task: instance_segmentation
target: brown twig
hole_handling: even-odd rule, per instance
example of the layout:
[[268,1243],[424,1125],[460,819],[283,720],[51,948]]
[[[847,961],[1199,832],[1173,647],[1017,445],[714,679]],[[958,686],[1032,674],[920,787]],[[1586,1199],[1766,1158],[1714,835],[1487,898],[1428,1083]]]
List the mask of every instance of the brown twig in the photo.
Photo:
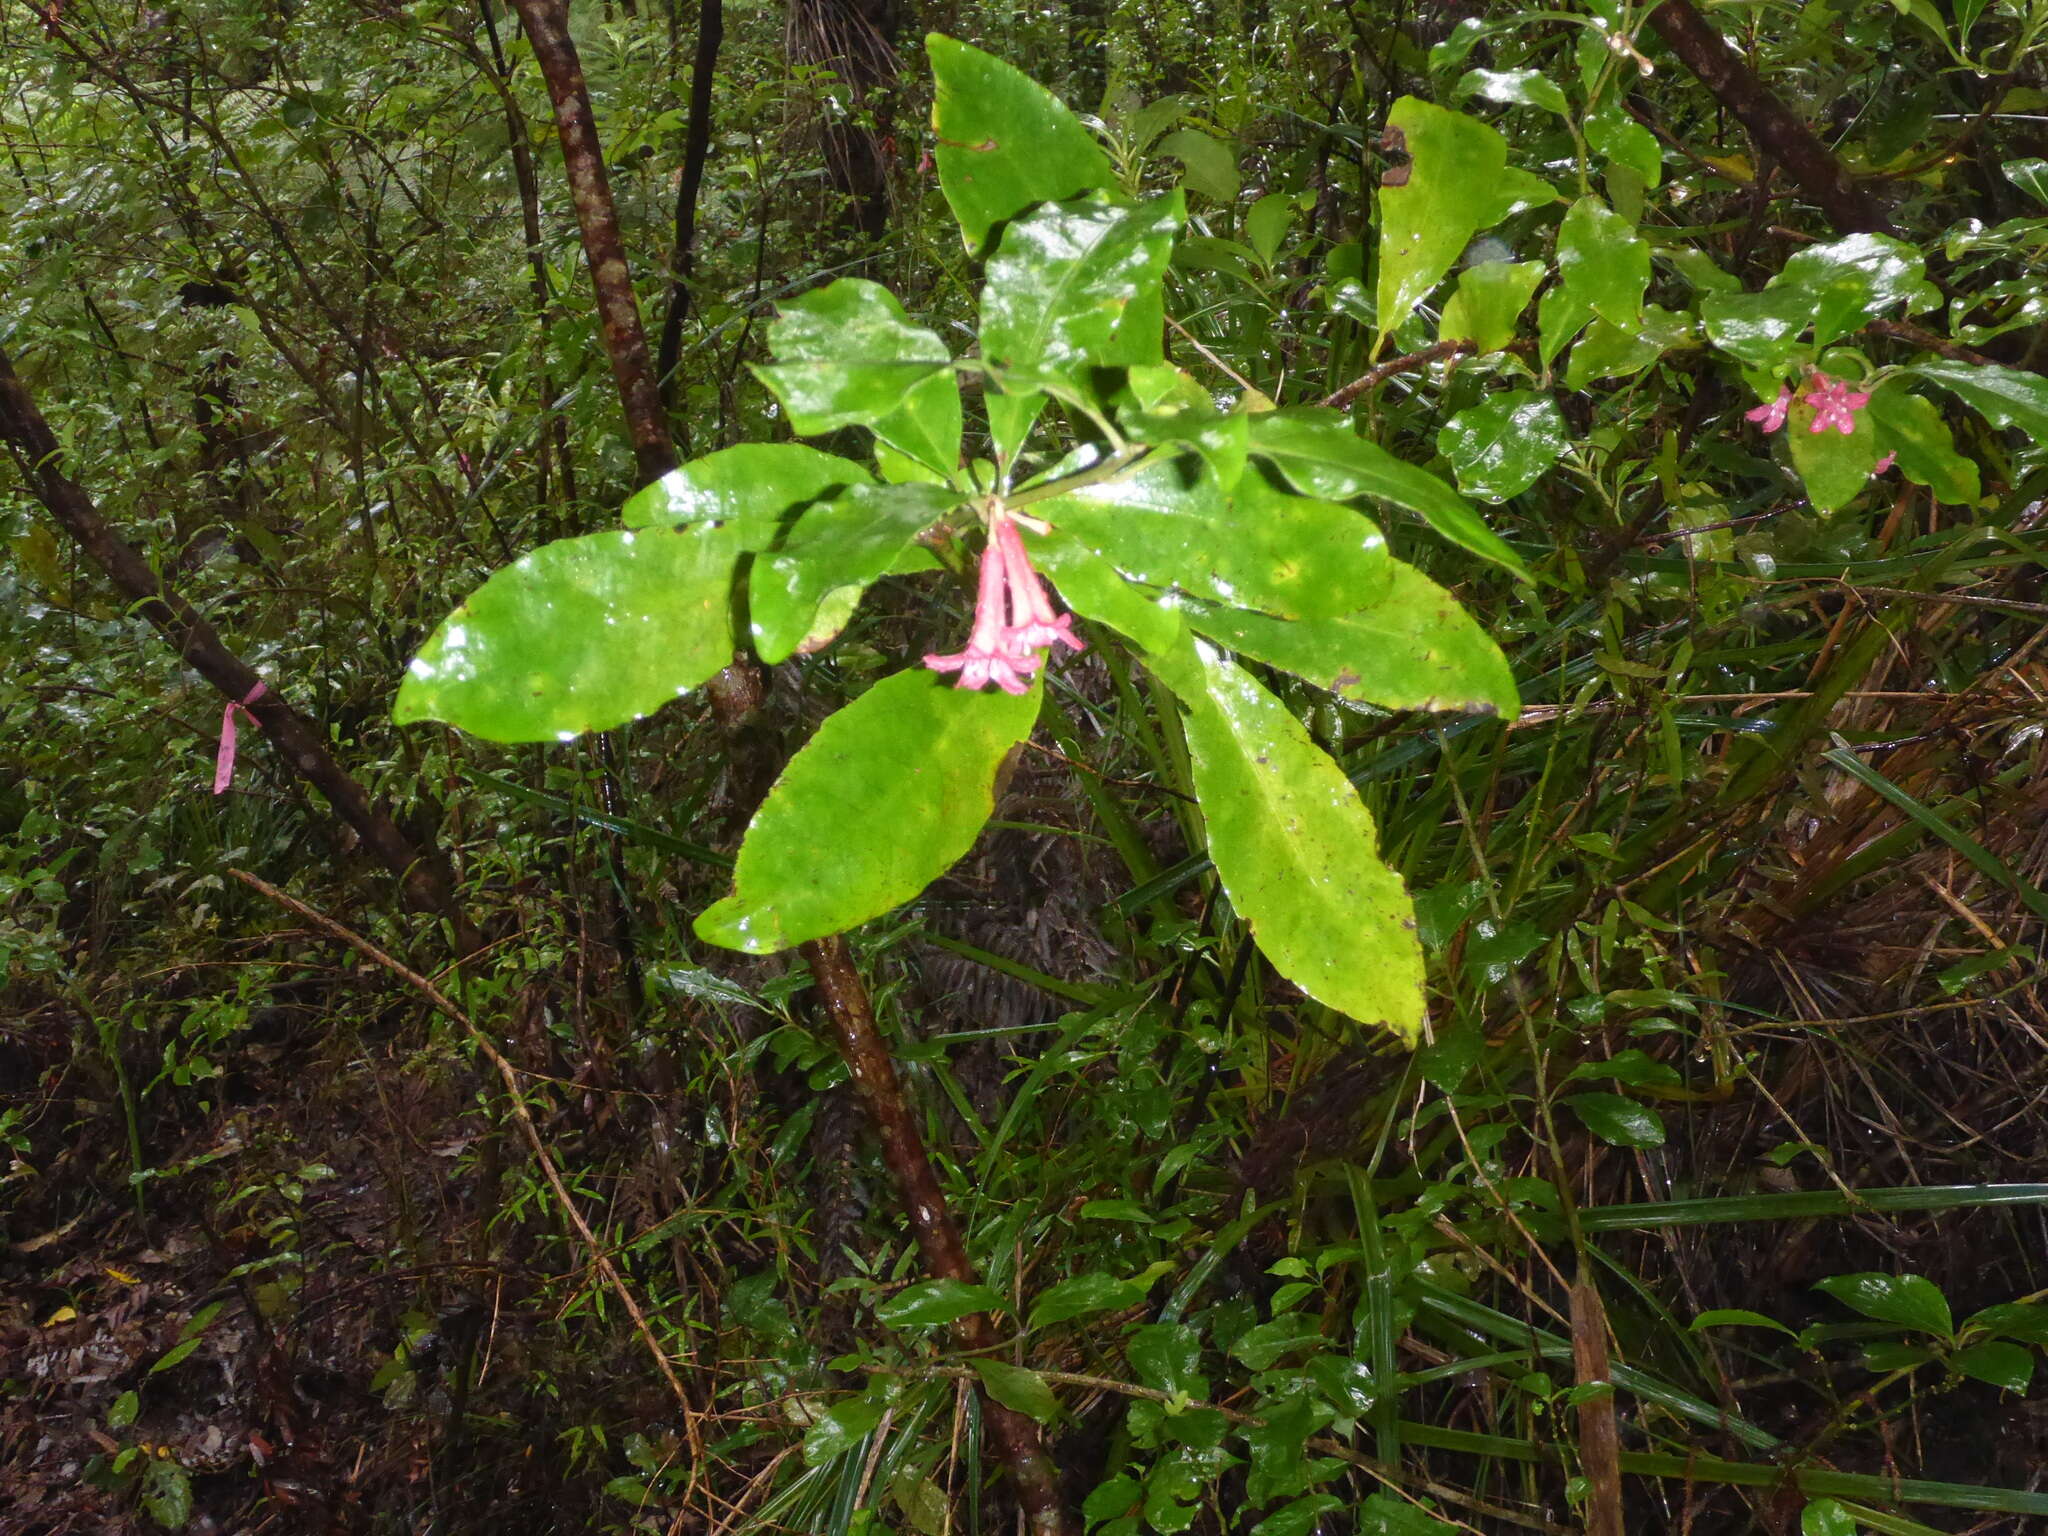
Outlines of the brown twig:
[[603,342],[611,364],[642,481],[653,481],[676,467],[676,456],[636,300],[622,236],[580,59],[569,33],[567,0],[513,0],[549,91],[596,302]]
[[497,1072],[505,1088],[511,1112],[558,1201],[597,1270],[623,1306],[657,1368],[680,1404],[692,1452],[702,1461],[703,1449],[695,1408],[668,1355],[655,1336],[641,1307],[578,1207],[525,1105],[518,1071],[470,1016],[431,981],[377,947],[374,943],[251,873],[230,867],[228,873],[328,935],[343,942],[414,989],[463,1030]]
[[1325,397],[1320,403],[1325,408],[1346,409],[1359,398],[1376,390],[1389,379],[1403,373],[1426,367],[1436,362],[1474,352],[1475,344],[1469,340],[1440,341],[1428,348],[1383,362]]
[[[594,120],[576,49],[566,30],[564,0],[514,0],[549,87],[600,312],[601,328],[642,479],[652,481],[676,466],[676,455],[623,250]],[[837,937],[802,945],[848,1067],[880,1135],[887,1164],[902,1193],[905,1213],[930,1274],[972,1282],[975,1275],[874,1020],[866,987]],[[1058,1478],[1034,1422],[996,1402],[984,1389],[981,1397],[997,1455],[1037,1536],[1070,1536],[1077,1530],[1059,1493]],[[736,663],[706,688],[721,719],[736,732],[758,701],[760,677],[748,663]],[[955,1336],[969,1349],[993,1348],[996,1338],[987,1315],[977,1314],[954,1323]]]

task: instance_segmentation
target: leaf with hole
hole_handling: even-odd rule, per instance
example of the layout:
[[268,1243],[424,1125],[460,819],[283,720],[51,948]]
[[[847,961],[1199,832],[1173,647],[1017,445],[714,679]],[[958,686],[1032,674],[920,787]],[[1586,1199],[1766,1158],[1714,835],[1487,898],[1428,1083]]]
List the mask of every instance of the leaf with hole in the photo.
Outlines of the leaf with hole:
[[925,38],[936,90],[931,119],[936,137],[935,159],[942,190],[960,226],[969,252],[979,251],[992,228],[1037,203],[1072,198],[1088,190],[1113,188],[1116,172],[1092,135],[1058,99],[1018,69],[968,44],[934,33]]

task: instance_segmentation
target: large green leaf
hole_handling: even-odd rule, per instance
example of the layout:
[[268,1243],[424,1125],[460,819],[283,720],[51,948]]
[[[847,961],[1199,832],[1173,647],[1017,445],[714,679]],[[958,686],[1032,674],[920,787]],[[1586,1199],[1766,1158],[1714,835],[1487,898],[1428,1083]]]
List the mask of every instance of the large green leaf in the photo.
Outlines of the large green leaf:
[[1237,665],[1203,648],[1184,663],[1185,679],[1168,679],[1188,707],[1187,738],[1212,861],[1237,913],[1249,923],[1260,949],[1280,973],[1312,997],[1361,1022],[1381,1024],[1412,1044],[1423,1022],[1423,964],[1410,903],[1398,877],[1378,858],[1376,826],[1354,787],[1284,706]]
[[1388,561],[1386,588],[1372,606],[1331,618],[1289,621],[1239,609],[1190,605],[1183,612],[1188,624],[1232,649],[1300,677],[1343,698],[1394,709],[1492,711],[1513,719],[1521,707],[1508,663],[1485,631],[1457,601],[1423,574],[1402,562]]
[[1831,1277],[1818,1282],[1813,1286],[1867,1317],[1945,1337],[1954,1333],[1951,1308],[1942,1291],[1931,1281],[1915,1274],[1893,1275],[1869,1272]]
[[1381,187],[1381,229],[1377,308],[1383,335],[1401,322],[1453,266],[1475,234],[1519,209],[1555,199],[1554,189],[1537,177],[1507,167],[1507,146],[1497,131],[1473,118],[1404,96],[1389,113],[1389,127],[1402,135],[1410,160],[1404,181]]
[[825,595],[838,589],[861,588],[900,568],[917,535],[959,502],[960,497],[948,489],[927,484],[877,485],[848,485],[805,511],[772,553],[756,558],[749,580],[749,611],[757,655],[768,664],[780,662],[798,649],[811,634]]
[[2015,427],[2037,442],[2048,439],[2048,379],[1995,364],[1980,365],[1946,359],[1930,359],[1911,366],[1909,371],[1943,386],[2000,428]]
[[1800,345],[1800,338],[1813,317],[1813,297],[1795,289],[1767,287],[1763,292],[1715,291],[1703,295],[1700,312],[1706,333],[1716,347],[1756,369],[1775,372]]
[[1564,285],[1598,316],[1621,328],[1631,325],[1639,316],[1650,273],[1650,248],[1637,234],[1633,225],[1616,214],[1597,196],[1588,195],[1575,202],[1565,215],[1557,236],[1557,260]]
[[1896,455],[1899,469],[1908,479],[1929,489],[1937,500],[1962,505],[1976,504],[1982,494],[1978,466],[1956,450],[1951,433],[1932,401],[1910,392],[1901,381],[1894,380],[1877,389],[1866,409],[1881,448]]
[[925,40],[936,83],[932,120],[936,136],[935,157],[941,185],[970,252],[981,250],[990,229],[1036,203],[1071,198],[1089,190],[1115,187],[1115,170],[1086,127],[1054,96],[1016,68],[976,48],[936,33]]
[[1791,256],[1769,286],[1792,289],[1810,296],[1815,347],[1823,347],[1892,309],[1902,307],[1910,314],[1940,303],[1940,291],[1924,277],[1924,259],[1917,249],[1889,236],[1859,232],[1831,242],[1807,246]]
[[993,778],[1006,753],[1030,731],[1040,703],[1038,688],[1017,697],[998,690],[963,691],[921,667],[886,678],[826,720],[786,767],[748,829],[736,863],[733,894],[699,915],[694,929],[705,941],[752,953],[768,953],[854,927],[914,897],[968,850],[993,810]]
[[1251,421],[1252,453],[1268,460],[1291,484],[1306,494],[1340,501],[1366,495],[1418,513],[1442,537],[1527,579],[1528,572],[1520,557],[1487,527],[1470,505],[1443,481],[1359,436],[1346,419],[1335,411],[1305,408],[1255,414]]
[[[798,434],[815,435],[854,425],[874,426],[897,417],[911,404],[912,392],[950,371],[951,353],[935,333],[910,323],[900,303],[887,289],[865,279],[845,278],[784,303],[769,335],[777,363],[755,366],[755,371],[782,401]],[[902,450],[922,459],[919,448],[898,442]],[[952,461],[933,467],[952,468]]]
[[507,742],[566,739],[643,716],[709,679],[732,660],[731,576],[741,544],[733,528],[657,527],[604,532],[545,544],[495,573],[442,623],[411,663],[392,712],[399,723],[439,719],[476,735]]
[[1528,489],[1558,458],[1568,442],[1562,415],[1553,398],[1530,391],[1509,391],[1492,396],[1480,404],[1455,414],[1438,433],[1438,449],[1452,464],[1462,490],[1491,501],[1504,501]]
[[743,444],[714,452],[672,471],[637,491],[622,507],[621,520],[627,528],[706,523],[731,524],[741,548],[751,550],[768,547],[790,511],[818,499],[837,487],[868,484],[873,476],[858,463],[801,445],[786,444]]
[[1439,342],[1471,341],[1479,353],[1495,352],[1505,347],[1514,337],[1519,318],[1546,269],[1542,262],[1487,262],[1467,268],[1442,312],[1438,333]]
[[[1078,201],[1048,207],[1009,224],[989,265],[981,302],[983,358],[1016,385],[1071,379],[1087,366],[1157,363],[1162,342],[1151,305],[1135,311],[1135,300],[1159,290],[1184,211],[1178,191],[1129,209],[1097,201]],[[1126,334],[1126,316],[1138,322],[1136,334]]]
[[1383,535],[1368,517],[1332,502],[1291,495],[1248,473],[1226,498],[1210,472],[1193,457],[1156,455],[1128,474],[1033,506],[1032,512],[1052,524],[1054,540],[1077,543],[1132,579],[1204,598],[1288,617],[1335,615],[1372,599],[1384,588],[1389,560]]

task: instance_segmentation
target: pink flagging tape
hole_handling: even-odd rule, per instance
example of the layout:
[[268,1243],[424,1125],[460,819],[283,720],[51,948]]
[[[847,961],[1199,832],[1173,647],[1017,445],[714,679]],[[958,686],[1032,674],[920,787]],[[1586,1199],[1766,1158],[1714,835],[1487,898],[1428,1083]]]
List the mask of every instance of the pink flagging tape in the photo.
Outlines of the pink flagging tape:
[[253,726],[260,724],[246,706],[251,705],[266,692],[265,684],[259,680],[241,701],[231,700],[224,706],[212,793],[216,795],[224,793],[231,783],[237,751],[237,724],[235,716],[239,712],[248,718]]

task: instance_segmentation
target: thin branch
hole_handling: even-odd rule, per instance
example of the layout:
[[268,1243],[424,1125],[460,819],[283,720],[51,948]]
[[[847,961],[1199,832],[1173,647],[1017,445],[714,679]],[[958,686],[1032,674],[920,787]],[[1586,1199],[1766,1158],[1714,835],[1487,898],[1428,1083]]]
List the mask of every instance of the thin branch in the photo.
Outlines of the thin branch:
[[1326,408],[1347,409],[1359,398],[1375,391],[1390,378],[1475,351],[1475,343],[1468,340],[1441,341],[1417,352],[1394,358],[1373,367],[1364,374],[1325,397],[1319,404]]
[[231,867],[228,873],[328,935],[343,942],[414,989],[467,1034],[481,1055],[494,1067],[504,1085],[510,1110],[558,1201],[597,1270],[627,1312],[650,1357],[680,1404],[691,1449],[701,1463],[704,1454],[696,1409],[665,1350],[657,1340],[640,1305],[572,1197],[525,1104],[518,1071],[474,1020],[431,981],[377,947],[374,943],[253,874]]
[[324,732],[288,702],[279,684],[250,699],[263,678],[224,642],[212,625],[113,528],[89,495],[65,474],[63,450],[4,349],[0,349],[0,437],[12,452],[29,488],[90,561],[103,572],[134,612],[155,627],[184,663],[194,668],[227,699],[246,709],[293,772],[318,789],[335,811],[398,880],[408,900],[420,910],[437,914],[450,922],[459,951],[467,956],[482,949],[484,939],[462,911],[437,849],[408,838],[328,751]]
[[1802,191],[1842,232],[1890,232],[1892,225],[1867,186],[1855,180],[1814,130],[1766,87],[1733,45],[1686,0],[1665,0],[1650,13],[1649,24],[1684,65],[1748,130],[1759,149],[1781,163]]

